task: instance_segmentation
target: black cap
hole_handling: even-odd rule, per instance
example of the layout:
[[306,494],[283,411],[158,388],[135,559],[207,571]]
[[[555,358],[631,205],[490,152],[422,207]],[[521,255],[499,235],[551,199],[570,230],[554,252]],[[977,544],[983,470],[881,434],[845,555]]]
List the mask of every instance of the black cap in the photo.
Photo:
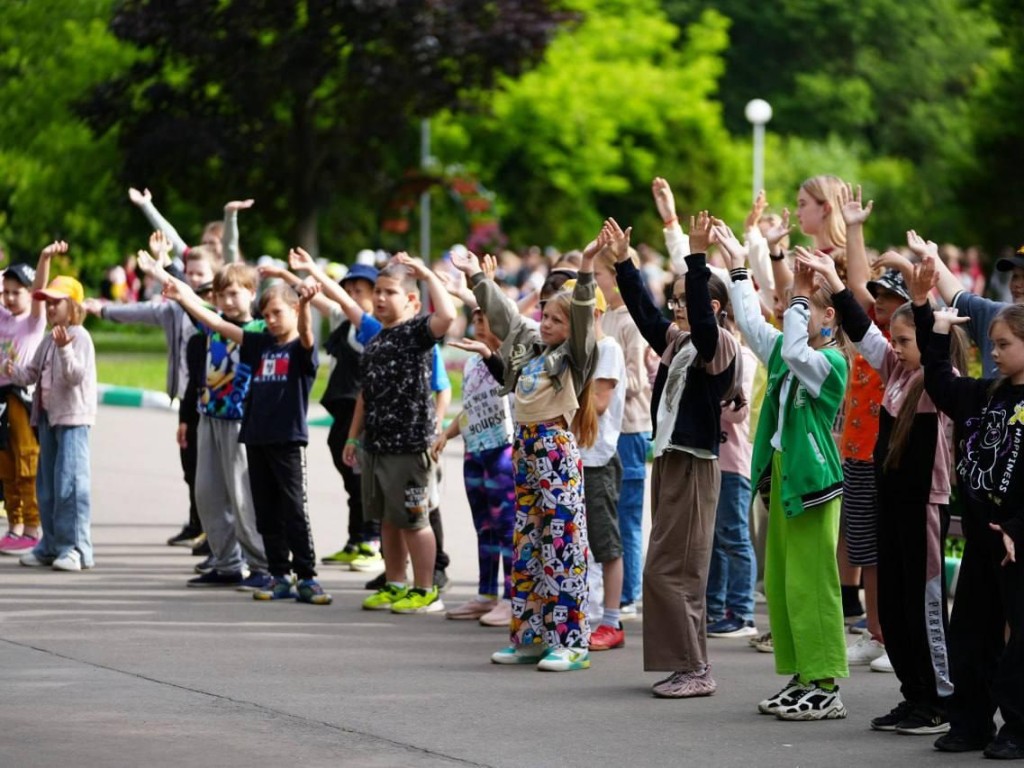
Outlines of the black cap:
[[1003,272],[1007,272],[1017,268],[1024,268],[1024,245],[1017,250],[1015,255],[998,259],[996,263],[996,269]]
[[906,301],[911,299],[907,286],[902,275],[898,270],[892,269],[888,269],[876,280],[867,281],[867,289],[873,297],[877,298],[879,289],[884,289],[900,297]]
[[9,266],[3,273],[3,277],[13,279],[17,281],[22,285],[27,288],[32,286],[35,280],[36,272],[34,268],[24,263],[19,263]]

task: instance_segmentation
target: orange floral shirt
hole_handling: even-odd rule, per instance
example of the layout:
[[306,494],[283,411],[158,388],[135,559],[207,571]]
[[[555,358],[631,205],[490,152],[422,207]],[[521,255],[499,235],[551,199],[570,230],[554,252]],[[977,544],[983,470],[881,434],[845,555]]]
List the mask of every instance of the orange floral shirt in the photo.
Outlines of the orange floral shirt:
[[[846,398],[844,403],[845,421],[839,447],[843,459],[851,459],[868,462],[872,461],[879,428],[879,415],[885,390],[881,377],[859,353],[853,361]],[[889,336],[888,329],[883,329],[883,333],[888,340]],[[873,308],[868,314],[875,321]]]

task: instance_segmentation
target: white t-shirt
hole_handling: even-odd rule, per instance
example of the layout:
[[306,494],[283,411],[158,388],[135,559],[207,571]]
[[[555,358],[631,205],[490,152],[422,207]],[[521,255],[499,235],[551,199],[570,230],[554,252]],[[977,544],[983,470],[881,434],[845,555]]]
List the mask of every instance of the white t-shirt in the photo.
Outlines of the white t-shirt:
[[462,396],[463,410],[460,415],[460,431],[464,439],[467,452],[474,453],[506,446],[512,444],[513,428],[508,397],[499,395],[501,385],[492,377],[480,354],[473,354],[466,362],[464,368]]
[[616,382],[609,405],[598,421],[598,435],[594,446],[581,449],[581,456],[584,467],[597,467],[606,465],[617,452],[617,443],[620,435],[625,405],[626,387],[626,369],[624,356],[620,345],[612,337],[605,337],[597,342],[597,363],[593,376],[593,380],[604,379],[612,380]]

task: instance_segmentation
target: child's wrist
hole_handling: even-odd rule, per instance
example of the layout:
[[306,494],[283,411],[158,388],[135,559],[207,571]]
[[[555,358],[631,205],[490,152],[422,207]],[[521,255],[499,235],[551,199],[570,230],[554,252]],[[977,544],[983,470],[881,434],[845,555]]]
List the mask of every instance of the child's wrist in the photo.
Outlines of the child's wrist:
[[345,443],[346,446],[351,445],[358,447],[360,444],[359,438],[348,438]]

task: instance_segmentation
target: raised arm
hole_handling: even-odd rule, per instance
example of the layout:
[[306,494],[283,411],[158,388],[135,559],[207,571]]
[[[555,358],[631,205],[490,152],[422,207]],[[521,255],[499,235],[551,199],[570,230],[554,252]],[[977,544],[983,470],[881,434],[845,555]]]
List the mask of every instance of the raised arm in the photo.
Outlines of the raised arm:
[[153,227],[162,231],[170,238],[174,254],[180,258],[184,257],[187,246],[177,231],[161,214],[152,202],[152,196],[149,190],[145,189],[141,192],[134,188],[129,188],[129,197],[131,202],[137,206]]
[[[303,279],[289,270],[274,264],[259,266],[257,271],[262,279],[280,279],[289,285],[299,293],[299,289],[304,283]],[[322,289],[317,291],[310,301],[311,307],[324,315],[329,315],[335,303],[329,299]]]
[[794,276],[785,259],[785,252],[781,245],[781,241],[791,233],[790,219],[790,213],[788,208],[784,208],[781,223],[771,228],[765,235],[767,242],[776,291],[783,300],[787,292],[791,288]]
[[766,366],[781,333],[766,321],[760,309],[760,302],[744,265],[745,251],[728,226],[723,223],[713,225],[711,232],[712,240],[720,245],[729,263],[731,283],[730,296],[737,324],[747,344],[761,362]]
[[711,273],[707,265],[705,256],[711,237],[711,218],[706,211],[702,211],[693,221],[691,228],[690,241],[694,250],[686,259],[688,268],[685,277],[687,315],[690,327],[692,341],[701,359],[709,363],[714,359],[719,343],[720,328],[712,308],[710,291],[708,283]]
[[[30,290],[33,294],[37,291],[44,289],[48,285],[52,256],[67,253],[69,245],[63,241],[55,241],[42,250],[39,257],[32,286]],[[30,315],[34,318],[42,317],[44,313],[45,301],[32,300]]]
[[437,339],[442,339],[447,333],[457,316],[457,312],[449,294],[435,273],[421,260],[411,258],[406,253],[397,253],[392,260],[404,265],[412,272],[417,279],[426,282],[433,309],[429,322],[431,333]]
[[814,399],[821,394],[822,389],[832,370],[832,364],[825,355],[811,347],[809,343],[810,296],[814,289],[814,272],[797,262],[794,274],[793,297],[783,319],[783,338],[782,357],[794,375]]
[[652,183],[652,192],[659,215],[663,222],[663,232],[673,271],[678,276],[685,274],[686,268],[685,258],[691,251],[689,239],[683,231],[676,211],[674,195],[667,181],[660,177],[656,177]]
[[311,301],[317,296],[321,289],[320,285],[314,280],[310,278],[299,285],[297,289],[299,297],[299,304],[297,328],[300,342],[304,348],[308,350],[313,348],[316,342],[313,327],[310,305]]
[[577,281],[574,287],[570,305],[570,321],[569,344],[570,356],[579,371],[585,371],[588,362],[592,359],[596,345],[595,323],[594,312],[596,304],[596,284],[594,276],[593,265],[595,257],[608,242],[603,233],[584,248]]
[[[312,257],[303,248],[294,248],[289,251],[288,260],[291,270],[296,272],[305,271],[321,286],[321,293],[317,299],[326,299],[339,305],[346,317],[357,329],[360,325],[364,314],[362,307],[345,291],[343,287],[329,277]],[[314,306],[320,311],[325,313],[329,312],[329,307],[316,302]],[[279,275],[291,284],[291,278],[285,276],[293,274],[282,270],[285,274]],[[301,279],[296,275],[291,275],[300,283]]]
[[241,344],[244,333],[243,329],[227,321],[219,315],[209,310],[186,283],[170,276],[163,285],[163,295],[170,300],[177,301],[188,314],[211,330],[236,343]]
[[224,210],[222,245],[225,264],[240,261],[239,238],[237,219],[238,211],[250,208],[254,203],[254,199],[231,201],[225,205]]
[[524,322],[516,303],[503,293],[492,280],[488,280],[480,265],[480,259],[470,251],[460,252],[451,253],[452,265],[465,275],[477,301],[479,307],[487,317],[491,332],[502,341],[517,332]]
[[864,224],[869,217],[873,207],[873,201],[869,201],[866,206],[862,204],[862,192],[859,184],[854,190],[852,184],[840,187],[839,201],[841,214],[846,224],[847,240],[846,244],[848,287],[863,309],[867,310],[874,306],[874,299],[867,288],[867,283],[870,278],[870,271],[867,256],[863,228]]

